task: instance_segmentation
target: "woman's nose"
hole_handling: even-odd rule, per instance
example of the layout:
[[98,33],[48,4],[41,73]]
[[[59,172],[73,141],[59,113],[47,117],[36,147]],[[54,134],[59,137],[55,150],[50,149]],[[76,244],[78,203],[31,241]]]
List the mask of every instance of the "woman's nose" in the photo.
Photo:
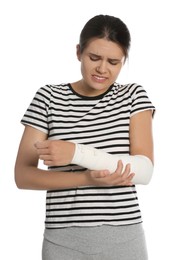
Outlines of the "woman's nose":
[[103,61],[101,62],[100,63],[96,68],[96,71],[102,74],[106,72],[107,67],[106,62]]

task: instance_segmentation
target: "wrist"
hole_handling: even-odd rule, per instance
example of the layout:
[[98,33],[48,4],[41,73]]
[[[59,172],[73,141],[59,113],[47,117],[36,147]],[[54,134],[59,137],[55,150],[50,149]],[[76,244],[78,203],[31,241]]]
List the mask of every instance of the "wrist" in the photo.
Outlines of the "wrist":
[[68,150],[66,151],[68,151],[70,163],[72,163],[72,161],[75,155],[76,145],[75,143],[71,142],[67,142],[69,145]]

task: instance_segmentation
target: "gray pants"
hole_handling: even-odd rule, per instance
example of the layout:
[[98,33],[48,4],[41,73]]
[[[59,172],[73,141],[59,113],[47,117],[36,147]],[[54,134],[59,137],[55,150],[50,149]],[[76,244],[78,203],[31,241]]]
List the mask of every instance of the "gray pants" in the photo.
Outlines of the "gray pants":
[[42,252],[42,260],[148,260],[146,245],[145,241],[144,232],[141,224],[135,224],[137,225],[121,226],[111,226],[89,227],[77,227],[65,228],[57,230],[45,230]]

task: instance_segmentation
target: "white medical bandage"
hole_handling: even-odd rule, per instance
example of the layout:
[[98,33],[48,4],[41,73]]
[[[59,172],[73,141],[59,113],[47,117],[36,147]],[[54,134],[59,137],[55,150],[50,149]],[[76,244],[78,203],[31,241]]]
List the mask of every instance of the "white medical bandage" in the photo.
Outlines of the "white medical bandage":
[[74,156],[71,163],[84,167],[91,170],[109,170],[111,174],[112,173],[116,172],[118,161],[121,160],[123,164],[123,169],[125,168],[126,164],[130,164],[132,173],[135,173],[135,175],[132,182],[135,184],[145,184],[145,185],[149,183],[151,179],[153,171],[153,165],[151,161],[148,157],[141,155],[136,155],[132,156],[128,155],[112,155],[101,150],[94,148],[90,146],[79,144],[75,144],[75,151]]

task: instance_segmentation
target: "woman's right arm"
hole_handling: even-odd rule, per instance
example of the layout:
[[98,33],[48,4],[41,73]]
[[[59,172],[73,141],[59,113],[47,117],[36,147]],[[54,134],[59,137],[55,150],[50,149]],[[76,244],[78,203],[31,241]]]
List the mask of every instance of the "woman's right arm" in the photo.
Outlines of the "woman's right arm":
[[38,160],[39,160],[38,156],[37,151],[34,145],[37,141],[43,141],[47,139],[47,135],[41,131],[34,128],[30,126],[26,126],[20,143],[18,152],[15,164],[15,180],[17,187],[21,189],[44,190],[48,190],[68,188],[79,186],[91,185],[90,180],[86,174],[69,172],[70,173],[64,172],[60,172],[44,170],[38,168]]
[[35,143],[43,141],[47,139],[47,135],[41,131],[34,128],[30,126],[26,126],[20,143],[16,161],[15,166],[15,180],[17,187],[21,189],[42,190],[50,190],[63,189],[81,186],[97,186],[132,185],[133,174],[130,174],[130,167],[128,167],[123,171],[123,166],[121,162],[118,163],[118,167],[114,174],[110,175],[110,173],[106,170],[96,171],[76,172],[62,172],[43,170],[38,168],[38,164],[39,156],[35,147]]

